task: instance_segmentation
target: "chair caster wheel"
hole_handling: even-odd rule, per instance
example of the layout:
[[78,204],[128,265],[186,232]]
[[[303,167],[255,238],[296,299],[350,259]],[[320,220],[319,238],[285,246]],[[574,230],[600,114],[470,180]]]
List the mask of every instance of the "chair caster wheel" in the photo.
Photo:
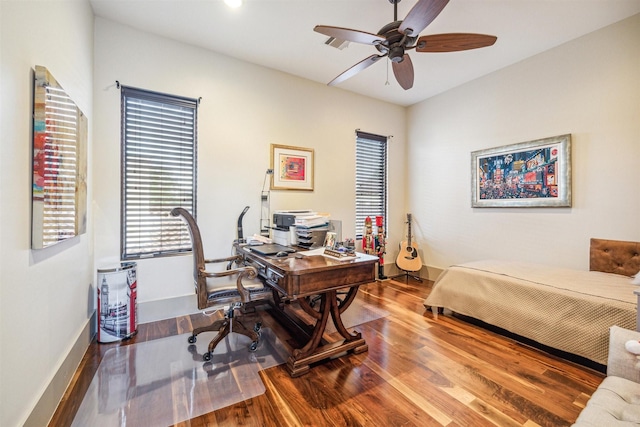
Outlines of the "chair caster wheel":
[[203,354],[203,360],[206,362],[210,361],[212,357],[211,352],[207,352]]
[[193,335],[188,338],[188,342],[191,344],[193,344],[197,341],[197,337],[194,335]]
[[249,349],[250,352],[255,352],[257,349],[258,345],[258,341],[254,341],[250,344]]

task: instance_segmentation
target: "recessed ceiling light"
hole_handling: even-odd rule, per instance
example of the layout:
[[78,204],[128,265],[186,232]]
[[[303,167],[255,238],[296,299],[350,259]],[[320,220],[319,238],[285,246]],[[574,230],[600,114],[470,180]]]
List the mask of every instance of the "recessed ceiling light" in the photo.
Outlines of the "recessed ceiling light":
[[242,4],[242,0],[224,0],[225,4],[230,7],[233,8],[237,8],[241,6]]

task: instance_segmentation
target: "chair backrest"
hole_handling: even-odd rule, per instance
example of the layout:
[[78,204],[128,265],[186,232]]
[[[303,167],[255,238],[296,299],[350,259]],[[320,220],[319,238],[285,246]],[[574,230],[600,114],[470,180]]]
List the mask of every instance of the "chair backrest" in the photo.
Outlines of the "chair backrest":
[[[186,223],[191,237],[194,265],[193,276],[199,310],[218,304],[225,304],[233,302],[249,302],[253,300],[265,299],[271,297],[271,291],[263,286],[262,282],[258,280],[259,288],[253,286],[251,290],[244,287],[243,280],[252,281],[256,276],[256,270],[252,267],[231,268],[232,263],[242,258],[237,256],[215,259],[205,259],[201,235],[195,219],[186,209],[177,207],[171,210],[171,216],[181,216]],[[226,271],[207,271],[206,264],[227,263]]]
[[[198,290],[199,280],[207,280],[198,273],[205,270],[205,260],[201,235],[197,224],[194,218],[185,208],[178,207],[171,210],[171,216],[181,216],[187,224],[189,232],[191,238],[194,263],[193,277],[196,290]],[[204,289],[206,289],[206,282],[204,285]]]

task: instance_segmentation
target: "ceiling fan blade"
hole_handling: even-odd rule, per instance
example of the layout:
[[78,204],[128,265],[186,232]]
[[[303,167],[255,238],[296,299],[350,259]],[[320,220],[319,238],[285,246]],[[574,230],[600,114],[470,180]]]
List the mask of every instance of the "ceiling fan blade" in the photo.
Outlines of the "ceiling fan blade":
[[496,42],[497,37],[489,35],[468,33],[450,33],[446,34],[427,35],[419,38],[416,44],[416,52],[448,52],[468,50],[490,46]]
[[398,82],[402,88],[406,90],[410,89],[413,85],[414,79],[414,69],[409,55],[405,53],[401,62],[392,62],[392,66],[395,77]]
[[431,23],[441,12],[450,0],[419,0],[409,12],[398,29],[399,32],[406,35],[415,37]]
[[314,27],[314,31],[324,35],[338,39],[344,40],[357,43],[374,45],[385,40],[385,38],[379,35],[351,29],[339,27],[326,26],[322,25],[318,25]]
[[328,83],[329,86],[333,86],[340,83],[344,81],[372,65],[385,56],[386,55],[376,55],[374,54],[358,63],[353,66],[345,71]]

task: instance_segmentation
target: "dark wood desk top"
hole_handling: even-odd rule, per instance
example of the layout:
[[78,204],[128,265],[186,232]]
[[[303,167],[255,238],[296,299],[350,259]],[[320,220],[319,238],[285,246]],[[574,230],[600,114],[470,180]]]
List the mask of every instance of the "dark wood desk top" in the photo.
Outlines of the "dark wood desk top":
[[238,253],[243,255],[247,263],[256,267],[260,276],[267,281],[267,284],[275,288],[289,298],[294,299],[298,297],[321,293],[329,290],[368,283],[375,281],[375,267],[378,257],[366,254],[357,253],[357,258],[353,260],[341,261],[326,257],[322,255],[302,256],[296,257],[296,253],[290,254],[286,257],[263,256],[251,251],[248,246],[235,246]]

